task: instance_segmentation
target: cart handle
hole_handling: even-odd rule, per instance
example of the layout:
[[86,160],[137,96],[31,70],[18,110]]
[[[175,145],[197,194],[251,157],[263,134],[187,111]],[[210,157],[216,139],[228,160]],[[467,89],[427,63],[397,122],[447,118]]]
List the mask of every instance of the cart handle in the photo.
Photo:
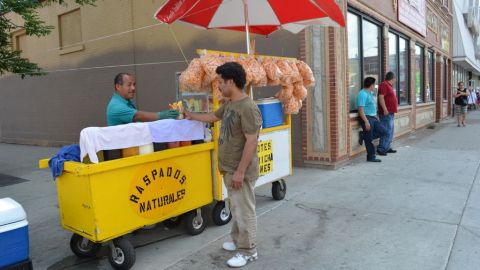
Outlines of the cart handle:
[[40,169],[45,169],[49,168],[49,163],[48,165],[49,159],[42,159],[38,161],[40,162],[38,164],[40,165],[38,165]]

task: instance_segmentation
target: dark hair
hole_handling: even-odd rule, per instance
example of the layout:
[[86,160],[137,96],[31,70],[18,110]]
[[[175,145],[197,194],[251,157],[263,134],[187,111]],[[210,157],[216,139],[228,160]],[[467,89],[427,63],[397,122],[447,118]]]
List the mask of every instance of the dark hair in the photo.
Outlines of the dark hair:
[[128,76],[133,76],[132,74],[124,72],[117,74],[114,79],[114,86],[119,85],[123,85],[123,79],[125,75]]
[[391,71],[390,71],[385,75],[385,79],[388,81],[391,80],[395,78],[395,74]]
[[235,62],[228,62],[218,67],[217,66],[216,73],[219,74],[225,81],[230,80],[232,80],[239,89],[243,89],[246,83],[246,75],[245,71],[241,65],[239,63]]
[[457,86],[460,86],[460,84],[465,84],[463,83],[465,82],[461,81],[457,83]]
[[367,77],[366,79],[365,77],[364,84],[364,88],[368,88],[372,85],[375,84],[376,80],[375,78],[371,77]]

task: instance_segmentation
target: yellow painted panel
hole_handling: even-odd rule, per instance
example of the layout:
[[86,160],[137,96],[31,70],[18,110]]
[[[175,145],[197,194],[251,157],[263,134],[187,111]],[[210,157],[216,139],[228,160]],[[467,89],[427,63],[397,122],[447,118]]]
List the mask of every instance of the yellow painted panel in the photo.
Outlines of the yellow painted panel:
[[63,226],[68,229],[93,240],[94,238],[95,231],[94,210],[92,204],[89,179],[87,176],[79,177],[72,174],[66,173],[59,177],[56,181],[59,204],[61,220]]

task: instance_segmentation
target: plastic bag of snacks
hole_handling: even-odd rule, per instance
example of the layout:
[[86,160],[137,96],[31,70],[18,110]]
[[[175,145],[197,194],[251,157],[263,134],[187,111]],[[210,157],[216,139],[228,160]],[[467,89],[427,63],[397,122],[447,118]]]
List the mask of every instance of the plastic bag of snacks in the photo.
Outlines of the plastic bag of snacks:
[[275,63],[272,58],[268,57],[270,58],[264,58],[260,61],[266,73],[268,81],[268,85],[272,86],[276,85],[280,85],[280,81],[283,74],[282,73],[279,68]]
[[290,84],[292,83],[292,79],[293,71],[287,60],[283,59],[278,59],[276,62],[276,64],[282,73],[282,77],[280,78],[282,86],[283,85]]
[[300,100],[304,100],[307,97],[308,93],[306,88],[304,87],[303,82],[298,82],[293,85],[294,89],[293,90],[293,96],[298,99]]
[[298,60],[297,59],[296,64],[301,75],[303,79],[303,83],[305,87],[312,87],[315,82],[314,74],[313,73],[310,67],[305,62]]
[[203,88],[210,85],[217,77],[216,70],[216,68],[224,63],[225,58],[221,57],[217,55],[207,55],[202,57],[201,56],[200,60],[202,67],[205,73],[205,76],[203,80],[202,87]]
[[217,96],[216,97],[219,101],[223,100],[223,96],[219,87],[219,83],[218,79],[216,79],[212,81],[211,86],[213,95]]
[[246,59],[246,63],[248,68],[248,72],[252,75],[252,81],[253,86],[262,87],[267,85],[267,75],[264,69],[256,59],[252,57],[250,57]]
[[274,96],[276,97],[283,102],[285,102],[293,98],[293,91],[294,89],[292,85],[284,85],[281,90]]
[[289,60],[288,63],[290,66],[292,70],[292,83],[302,82],[303,80],[303,78],[299,71],[299,70],[296,64],[296,60]]
[[201,64],[200,59],[196,58],[191,61],[189,65],[185,71],[181,73],[179,80],[181,88],[185,88],[189,90],[198,91],[202,89],[202,84],[205,74]]
[[302,101],[295,98],[292,98],[283,103],[284,112],[287,114],[297,114],[300,110],[302,106]]
[[250,69],[249,66],[249,62],[244,58],[240,58],[235,61],[242,65],[242,66],[245,71],[246,75],[246,85],[247,85],[252,82],[253,78],[253,74],[252,74]]

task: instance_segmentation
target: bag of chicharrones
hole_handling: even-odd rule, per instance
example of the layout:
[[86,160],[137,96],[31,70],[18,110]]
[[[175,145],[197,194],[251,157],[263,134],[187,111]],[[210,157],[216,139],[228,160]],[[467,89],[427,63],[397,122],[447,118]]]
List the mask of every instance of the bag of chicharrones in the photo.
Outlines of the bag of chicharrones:
[[211,83],[217,78],[217,75],[216,70],[218,66],[220,66],[225,63],[225,58],[218,55],[210,54],[200,57],[200,61],[205,74],[202,85],[203,86],[202,88],[210,87]]
[[296,60],[289,60],[287,61],[290,66],[292,70],[292,83],[294,83],[303,82],[303,78],[299,71],[298,66],[297,68]]
[[284,113],[289,114],[297,114],[300,110],[303,104],[303,102],[294,97],[292,97],[292,98],[282,103],[283,105]]
[[308,93],[307,89],[304,87],[303,82],[298,82],[293,85],[293,96],[299,100],[303,100],[307,97]]
[[287,101],[288,100],[293,98],[293,92],[294,88],[293,86],[289,84],[290,85],[283,85],[281,89],[275,96],[276,97],[283,103]]
[[283,85],[291,84],[293,79],[293,72],[292,68],[289,63],[288,60],[284,59],[278,59],[276,62],[276,64],[282,73],[282,77],[280,78],[282,86]]
[[296,64],[301,75],[303,79],[303,85],[306,87],[312,87],[315,82],[314,74],[313,73],[310,67],[305,62],[298,60],[297,59]]
[[252,80],[251,82],[253,86],[260,87],[266,86],[268,81],[267,75],[262,65],[253,57],[248,57],[246,60],[248,71],[251,75],[252,76]]
[[181,73],[179,80],[180,84],[180,88],[183,89],[195,91],[198,91],[202,89],[202,84],[205,74],[201,64],[200,59],[197,58],[192,60],[185,71]]
[[242,56],[235,60],[237,61],[243,68],[246,74],[246,85],[250,84],[253,80],[253,75],[249,67],[249,63],[245,57]]
[[281,70],[280,70],[273,59],[269,57],[265,58],[263,58],[260,60],[263,67],[266,73],[268,81],[267,83],[269,86],[273,86],[280,85],[282,74]]

